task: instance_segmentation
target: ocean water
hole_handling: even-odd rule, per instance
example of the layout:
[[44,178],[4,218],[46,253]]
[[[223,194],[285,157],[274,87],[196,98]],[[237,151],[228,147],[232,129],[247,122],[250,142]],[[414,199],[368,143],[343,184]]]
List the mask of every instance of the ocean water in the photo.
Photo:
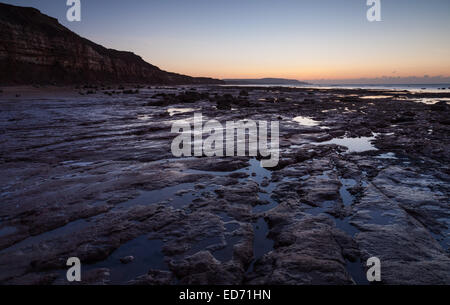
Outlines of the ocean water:
[[362,89],[385,90],[391,90],[402,91],[406,90],[416,92],[428,92],[433,93],[437,92],[446,93],[450,93],[450,83],[448,84],[361,84],[329,85],[319,85],[317,84],[301,85],[252,85],[248,84],[244,85],[222,85],[226,87],[228,86],[237,87],[276,87],[299,88],[327,89]]
[[355,89],[372,89],[393,90],[403,90],[425,92],[450,92],[450,84],[375,84],[355,84],[351,85],[311,85],[315,88],[332,88]]

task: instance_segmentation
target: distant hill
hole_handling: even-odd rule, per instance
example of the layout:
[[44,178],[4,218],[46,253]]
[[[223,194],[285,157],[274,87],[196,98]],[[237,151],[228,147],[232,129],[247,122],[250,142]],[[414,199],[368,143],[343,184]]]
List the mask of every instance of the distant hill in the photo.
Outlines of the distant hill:
[[107,83],[135,83],[158,84],[222,84],[224,81],[208,78],[196,78],[164,71],[146,62],[140,57],[130,52],[126,52],[109,49],[81,37],[60,24],[57,19],[45,15],[36,9],[9,5],[0,3],[0,84],[46,84],[50,83],[63,84],[102,82]]
[[290,79],[274,78],[264,78],[260,79],[224,79],[225,83],[231,85],[306,85],[309,83],[299,81],[297,80]]

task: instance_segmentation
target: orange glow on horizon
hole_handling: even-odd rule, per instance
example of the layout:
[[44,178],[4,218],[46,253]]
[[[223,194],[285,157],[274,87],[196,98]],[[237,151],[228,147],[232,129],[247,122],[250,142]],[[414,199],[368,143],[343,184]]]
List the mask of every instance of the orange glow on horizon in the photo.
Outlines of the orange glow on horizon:
[[[417,56],[403,57],[399,54],[392,54],[376,57],[362,57],[346,58],[346,61],[333,58],[310,57],[306,60],[298,60],[288,57],[281,59],[275,56],[267,57],[263,59],[259,58],[248,59],[231,56],[220,58],[211,58],[207,55],[203,58],[193,58],[189,61],[179,60],[173,60],[167,61],[161,58],[157,64],[161,69],[198,77],[202,76],[222,79],[233,78],[283,78],[303,80],[313,80],[328,79],[337,80],[390,77],[397,78],[433,76],[450,77],[450,51],[447,58],[434,56],[418,58]],[[149,62],[155,63],[150,58]]]

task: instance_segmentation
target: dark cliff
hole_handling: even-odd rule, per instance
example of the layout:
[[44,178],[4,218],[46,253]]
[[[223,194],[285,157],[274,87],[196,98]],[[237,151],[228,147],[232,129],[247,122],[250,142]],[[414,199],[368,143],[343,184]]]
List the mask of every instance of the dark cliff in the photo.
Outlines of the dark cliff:
[[140,57],[130,52],[124,52],[106,48],[81,37],[60,24],[56,19],[45,15],[36,9],[14,6],[0,3],[0,84],[66,84],[95,82],[112,83],[179,84],[219,84],[223,81],[207,78],[196,78],[164,71],[146,62]]

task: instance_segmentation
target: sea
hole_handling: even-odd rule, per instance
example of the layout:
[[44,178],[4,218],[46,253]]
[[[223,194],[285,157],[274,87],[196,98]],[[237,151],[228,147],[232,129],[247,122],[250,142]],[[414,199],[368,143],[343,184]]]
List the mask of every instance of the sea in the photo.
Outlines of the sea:
[[404,91],[404,90],[416,92],[443,93],[450,93],[450,83],[446,84],[348,84],[342,85],[344,84],[329,85],[331,84],[323,85],[316,84],[294,85],[272,85],[268,84],[260,85],[253,85],[249,84],[241,85],[224,85],[222,86],[245,87],[278,87],[301,88],[307,88],[334,89],[362,89],[385,90],[389,90]]

